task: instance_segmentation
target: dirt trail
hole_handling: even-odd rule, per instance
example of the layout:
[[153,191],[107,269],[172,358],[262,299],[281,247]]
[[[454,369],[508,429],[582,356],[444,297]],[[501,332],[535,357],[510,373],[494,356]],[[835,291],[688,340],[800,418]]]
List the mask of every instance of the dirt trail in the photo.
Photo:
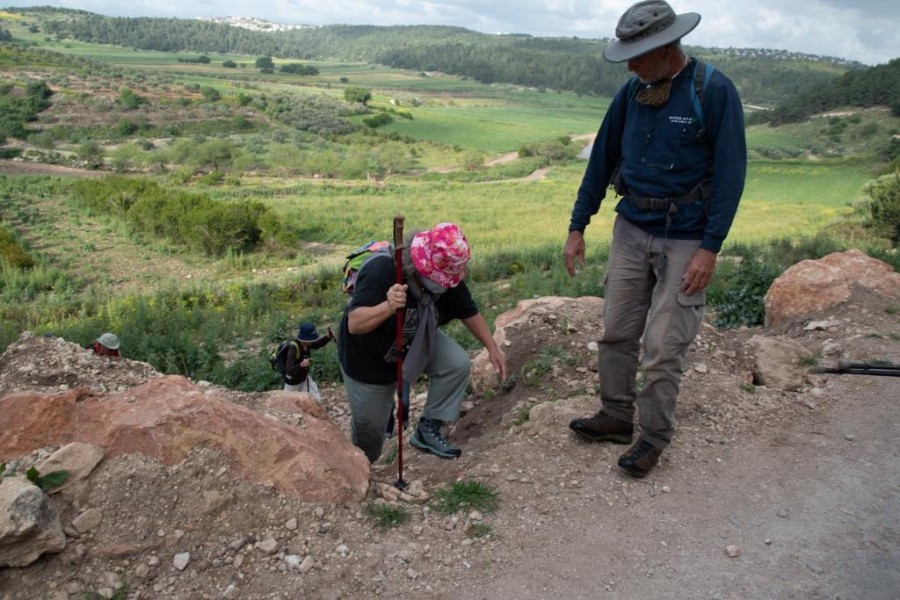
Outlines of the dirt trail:
[[[591,598],[758,599],[897,599],[900,588],[900,422],[900,381],[891,377],[847,376],[834,378],[836,401],[828,410],[738,439],[728,446],[711,447],[700,461],[685,456],[687,449],[673,443],[670,468],[658,472],[654,481],[635,486],[631,504],[624,509],[593,500],[547,521],[525,535],[517,536],[515,553],[504,570],[481,569],[462,578],[451,596],[458,600]],[[599,474],[611,488],[630,484],[614,473]],[[606,472],[606,453],[598,450],[597,472]],[[725,548],[735,546],[741,555],[728,557]]]

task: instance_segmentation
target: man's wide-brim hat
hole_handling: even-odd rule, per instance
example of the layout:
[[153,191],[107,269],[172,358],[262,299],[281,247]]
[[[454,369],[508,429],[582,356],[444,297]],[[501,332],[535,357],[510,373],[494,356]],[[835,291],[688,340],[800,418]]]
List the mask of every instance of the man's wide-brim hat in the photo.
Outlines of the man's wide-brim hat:
[[603,52],[604,59],[613,63],[628,61],[678,40],[690,32],[699,24],[701,17],[698,13],[686,13],[677,15],[669,4],[662,0],[647,0],[635,4],[622,15],[616,28],[616,35],[618,39],[611,42]]
[[467,240],[457,225],[450,223],[440,223],[430,230],[417,233],[413,238],[410,245],[410,257],[418,272],[425,277],[445,288],[452,288],[459,284],[466,272],[466,266],[471,256],[470,248]]

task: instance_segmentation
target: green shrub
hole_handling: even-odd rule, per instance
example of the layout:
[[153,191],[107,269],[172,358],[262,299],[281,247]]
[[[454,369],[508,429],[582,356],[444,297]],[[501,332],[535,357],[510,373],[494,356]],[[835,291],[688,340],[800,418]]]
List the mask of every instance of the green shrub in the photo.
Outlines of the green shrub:
[[140,96],[127,87],[123,87],[120,91],[118,101],[124,108],[132,110],[139,108],[140,106],[150,103],[147,99]]
[[133,134],[138,130],[138,126],[134,123],[126,118],[121,118],[118,122],[116,126],[116,133],[120,136],[125,137],[129,136]]
[[208,86],[203,86],[201,89],[201,93],[207,102],[215,102],[221,99],[221,93],[215,88]]
[[716,309],[716,327],[733,328],[743,326],[756,326],[764,323],[765,314],[764,297],[772,283],[782,271],[779,267],[760,260],[744,259],[739,262],[736,268],[721,275],[727,281],[719,293],[708,293],[708,302]]
[[348,102],[366,105],[372,98],[371,90],[362,87],[352,86],[345,89],[344,93],[344,97]]
[[60,486],[68,480],[69,473],[64,470],[53,471],[43,475],[34,467],[30,467],[26,472],[26,478],[37,486],[43,491],[47,490],[54,487]]
[[383,112],[376,115],[371,116],[363,119],[363,123],[367,126],[373,129],[377,128],[381,126],[387,125],[393,122],[393,118],[388,114]]
[[[270,230],[276,226],[272,223],[278,217],[268,216],[269,208],[260,202],[239,201],[229,202],[216,201],[203,194],[167,190],[152,180],[113,176],[100,180],[81,180],[72,185],[72,195],[75,200],[96,214],[108,215],[123,219],[141,234],[168,239],[175,243],[212,256],[221,256],[230,251],[248,251],[257,248],[262,240],[263,229],[260,223],[264,220]],[[221,173],[214,172],[207,183],[221,181]]]
[[12,269],[29,269],[33,268],[35,264],[33,259],[22,246],[13,233],[4,226],[0,226],[0,264],[4,265]]
[[878,235],[891,241],[892,247],[896,248],[900,239],[900,174],[883,177],[869,185],[866,190],[871,200],[866,205],[868,212],[868,226]]

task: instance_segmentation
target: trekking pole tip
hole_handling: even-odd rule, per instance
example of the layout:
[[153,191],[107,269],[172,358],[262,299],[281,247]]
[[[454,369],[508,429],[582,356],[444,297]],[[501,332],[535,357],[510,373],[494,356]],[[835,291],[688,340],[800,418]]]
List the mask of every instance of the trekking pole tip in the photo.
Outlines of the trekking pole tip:
[[395,487],[400,490],[404,490],[408,487],[408,483],[404,480],[401,478],[402,479],[398,479],[394,484],[394,488]]

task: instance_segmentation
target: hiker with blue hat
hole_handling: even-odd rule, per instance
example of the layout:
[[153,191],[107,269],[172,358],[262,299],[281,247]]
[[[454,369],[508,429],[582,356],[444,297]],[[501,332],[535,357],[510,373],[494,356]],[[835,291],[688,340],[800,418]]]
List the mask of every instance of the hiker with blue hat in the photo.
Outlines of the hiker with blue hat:
[[[572,420],[569,428],[585,441],[633,444],[616,462],[622,474],[643,478],[658,464],[661,454],[673,439],[675,409],[687,349],[699,331],[706,302],[705,290],[712,277],[719,252],[733,222],[744,187],[747,158],[742,104],[733,83],[720,71],[684,54],[680,39],[697,27],[702,17],[694,12],[678,14],[664,0],[647,0],[631,5],[618,22],[615,39],[603,50],[604,58],[611,63],[625,63],[634,76],[616,92],[600,127],[573,207],[564,250],[565,267],[571,277],[585,261],[585,230],[611,186],[620,198],[615,206],[616,215],[606,271],[603,336],[599,343],[600,409],[595,415]],[[640,365],[645,384],[639,390],[635,380]],[[636,408],[639,428],[636,443],[633,436]]]
[[320,336],[312,323],[305,322],[300,324],[296,338],[288,345],[283,376],[284,390],[307,392],[317,402],[321,402],[321,396],[317,385],[311,375],[311,351],[323,347],[330,341],[334,341],[334,336],[330,326],[327,331],[327,335]]

